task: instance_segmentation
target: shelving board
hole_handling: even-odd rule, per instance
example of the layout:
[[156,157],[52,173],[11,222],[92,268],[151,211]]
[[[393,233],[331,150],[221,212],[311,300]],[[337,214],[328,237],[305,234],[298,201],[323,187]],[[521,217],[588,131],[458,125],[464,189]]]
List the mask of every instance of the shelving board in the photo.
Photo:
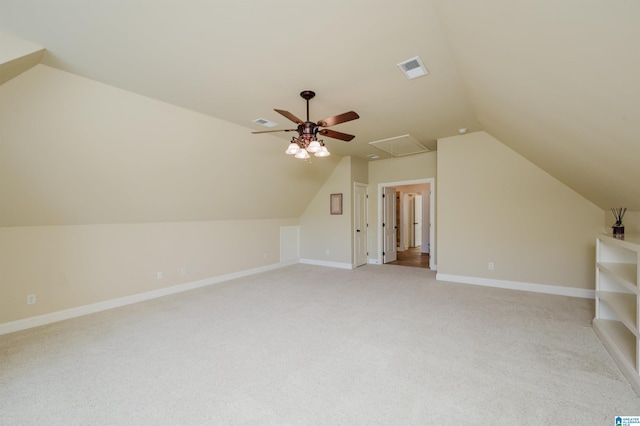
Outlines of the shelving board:
[[602,262],[598,262],[596,267],[613,275],[624,285],[631,291],[638,292],[637,279],[637,265],[634,263],[624,263]]
[[636,392],[640,395],[640,376],[638,375],[636,366],[637,362],[637,341],[635,336],[621,323],[617,321],[598,319],[593,319],[593,326],[594,330],[610,353],[617,364]]
[[632,251],[637,251],[638,246],[640,246],[640,233],[628,233],[630,234],[625,234],[623,238],[619,239],[620,238],[615,238],[611,235],[607,234],[602,234],[598,235],[598,238],[602,238],[608,240],[612,240],[616,242],[620,246]]
[[596,313],[593,323],[594,330],[636,392],[640,396],[640,279],[638,265],[640,261],[640,234],[627,234],[622,238],[615,238],[611,235],[602,234],[597,236],[596,245],[596,284],[595,301]]
[[637,327],[637,297],[635,294],[598,291],[597,297],[610,308],[631,333],[640,338],[640,334]]

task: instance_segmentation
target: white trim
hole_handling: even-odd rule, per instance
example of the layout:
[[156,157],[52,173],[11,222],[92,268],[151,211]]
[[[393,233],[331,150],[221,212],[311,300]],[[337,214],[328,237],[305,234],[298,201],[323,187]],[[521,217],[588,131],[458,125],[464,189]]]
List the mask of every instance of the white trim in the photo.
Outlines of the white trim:
[[354,264],[336,262],[332,262],[319,260],[309,259],[300,259],[298,263],[307,264],[321,266],[337,268],[344,269],[355,269]]
[[356,246],[355,242],[357,238],[357,230],[355,229],[356,217],[356,206],[357,200],[356,196],[357,188],[364,188],[365,197],[364,206],[364,221],[365,219],[363,234],[364,232],[365,245],[365,249],[366,253],[365,258],[368,256],[369,246],[368,223],[369,219],[368,214],[368,184],[362,183],[355,181],[353,188],[353,204],[352,208],[353,214],[353,225],[352,229],[353,237],[352,247],[353,251],[353,258],[354,268],[368,263],[368,259],[364,263],[360,265],[356,265],[358,258],[357,260]]
[[68,309],[0,324],[0,335],[49,324],[56,322],[103,311],[136,303],[208,286],[243,277],[265,272],[298,263],[298,259],[290,261],[283,262],[205,279],[177,285],[124,297]]
[[593,290],[569,287],[549,285],[522,282],[503,280],[490,279],[474,277],[453,275],[437,273],[436,280],[484,286],[501,288],[541,293],[591,299],[595,299],[595,291]]

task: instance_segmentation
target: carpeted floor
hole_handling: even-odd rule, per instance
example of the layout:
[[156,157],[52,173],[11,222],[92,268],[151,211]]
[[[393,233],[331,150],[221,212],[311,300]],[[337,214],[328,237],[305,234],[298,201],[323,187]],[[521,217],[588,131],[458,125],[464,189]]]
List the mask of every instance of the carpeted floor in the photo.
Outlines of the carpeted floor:
[[616,415],[640,415],[640,401],[590,327],[594,301],[588,300],[434,281],[435,273],[425,269],[386,265],[368,265],[352,271],[307,265],[297,265],[258,275],[0,337],[0,425],[432,425],[457,424],[506,425],[611,425]]

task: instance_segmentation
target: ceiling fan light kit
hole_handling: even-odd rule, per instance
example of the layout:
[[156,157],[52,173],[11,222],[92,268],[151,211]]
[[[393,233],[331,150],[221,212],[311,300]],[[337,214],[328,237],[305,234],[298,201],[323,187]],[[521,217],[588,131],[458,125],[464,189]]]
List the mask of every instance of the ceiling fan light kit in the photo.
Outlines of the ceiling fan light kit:
[[323,140],[312,140],[306,148],[300,145],[299,141],[294,137],[285,152],[286,154],[293,155],[297,158],[306,159],[310,157],[308,153],[313,153],[317,157],[326,157],[330,155],[330,153],[324,144]]
[[312,153],[316,153],[321,150],[322,147],[319,141],[317,140],[312,140],[306,149],[307,149],[307,151]]
[[311,157],[310,156],[306,149],[301,149],[295,154],[295,158],[303,159],[307,159]]
[[339,132],[325,128],[357,119],[359,115],[353,111],[326,118],[315,123],[309,120],[309,100],[316,96],[314,91],[306,90],[300,93],[301,97],[306,100],[306,121],[303,121],[291,113],[285,110],[273,109],[277,112],[298,125],[296,129],[290,129],[263,131],[252,132],[252,134],[278,132],[286,132],[297,131],[298,137],[293,137],[285,153],[289,154],[301,159],[307,159],[310,157],[309,153],[313,153],[317,157],[328,157],[330,153],[322,140],[318,140],[318,134],[324,136],[349,142],[356,136]]

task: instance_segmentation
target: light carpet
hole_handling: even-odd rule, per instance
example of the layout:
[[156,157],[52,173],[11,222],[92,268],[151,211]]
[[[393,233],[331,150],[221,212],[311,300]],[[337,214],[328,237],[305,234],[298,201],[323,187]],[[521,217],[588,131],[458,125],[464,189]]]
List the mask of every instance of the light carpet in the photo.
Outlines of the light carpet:
[[509,425],[613,425],[616,415],[640,415],[640,401],[592,330],[593,300],[581,299],[435,281],[435,273],[425,269],[386,265],[368,265],[351,271],[308,265],[296,265],[233,281],[28,330],[0,337],[0,425],[439,425],[448,424]]

